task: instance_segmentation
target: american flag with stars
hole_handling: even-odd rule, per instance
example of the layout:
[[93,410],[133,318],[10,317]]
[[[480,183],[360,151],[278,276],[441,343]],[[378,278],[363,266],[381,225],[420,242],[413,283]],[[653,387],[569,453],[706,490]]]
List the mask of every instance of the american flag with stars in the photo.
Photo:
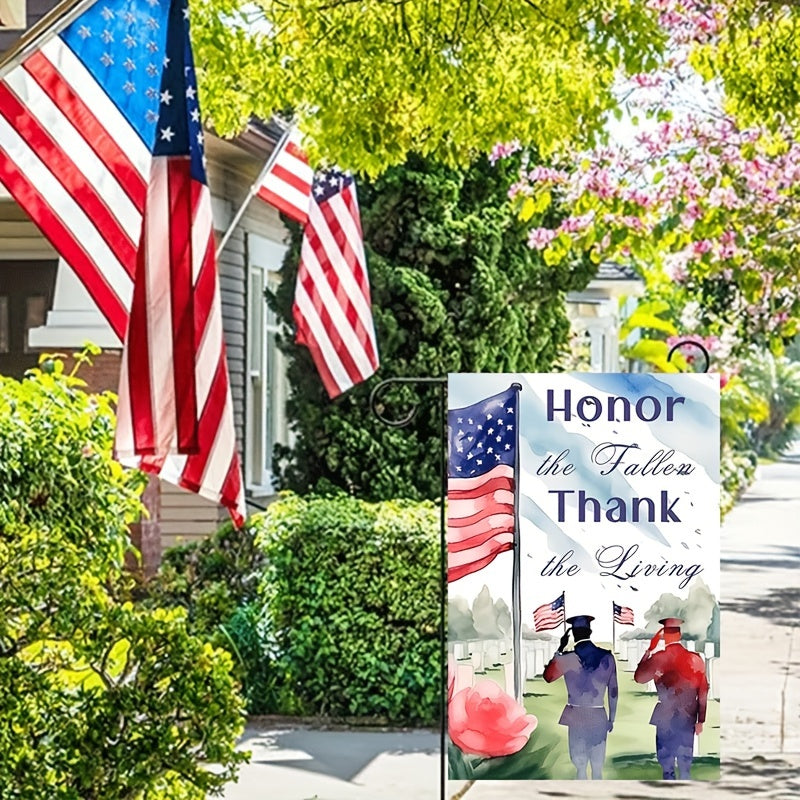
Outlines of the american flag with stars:
[[448,581],[454,581],[484,568],[501,553],[513,549],[516,535],[515,495],[518,490],[517,460],[518,448],[518,388],[514,387],[469,406],[448,411],[448,520],[447,525]]
[[550,603],[546,603],[536,608],[534,612],[534,627],[537,632],[553,629],[565,622],[565,594],[563,593]]
[[226,506],[239,524],[245,513],[240,467],[237,455],[214,250],[210,195],[205,176],[201,121],[189,36],[188,7],[185,0],[101,0],[79,6],[80,13],[66,24],[57,22],[27,47],[20,59],[5,66],[0,83],[0,180],[78,276],[124,345],[116,448],[119,458]]
[[332,399],[375,373],[379,363],[377,345],[371,307],[371,299],[355,183],[352,176],[336,168],[320,172],[315,176],[302,244],[293,308],[297,343],[308,348],[328,394]]
[[613,605],[613,616],[614,622],[625,625],[634,625],[634,615],[633,610],[629,607],[620,605],[614,602]]

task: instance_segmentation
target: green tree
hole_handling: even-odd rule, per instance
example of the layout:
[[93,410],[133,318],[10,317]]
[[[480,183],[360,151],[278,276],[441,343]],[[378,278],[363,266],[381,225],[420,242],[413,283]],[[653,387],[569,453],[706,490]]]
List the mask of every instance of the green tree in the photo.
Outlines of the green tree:
[[[114,430],[113,394],[86,395],[78,378],[64,374],[61,361],[48,360],[20,381],[0,376],[0,706],[0,798],[71,800],[142,800],[148,798],[199,800],[231,778],[242,756],[233,750],[243,726],[242,705],[231,677],[229,656],[187,633],[183,612],[138,609],[129,602],[131,579],[124,569],[124,553],[130,546],[127,525],[140,516],[141,474],[124,469],[110,457]],[[219,765],[216,773],[206,769],[206,763]]]
[[649,4],[621,0],[587,0],[578,4],[561,0],[528,0],[516,4],[493,0],[407,0],[403,2],[331,0],[280,1],[205,0],[193,7],[193,35],[201,79],[202,105],[215,129],[225,135],[240,131],[253,115],[268,119],[273,112],[293,108],[316,156],[374,176],[390,165],[404,163],[406,153],[413,150],[451,164],[467,165],[477,152],[487,152],[495,142],[516,138],[536,144],[544,154],[599,129],[607,110],[616,104],[611,88],[619,66],[633,72],[652,67],[666,39]]
[[[507,202],[508,181],[519,167],[519,154],[493,168],[483,156],[467,170],[451,169],[414,156],[402,167],[393,168],[374,183],[361,186],[360,200],[381,366],[377,375],[331,402],[321,385],[307,349],[294,346],[289,335],[284,339],[291,393],[286,409],[298,440],[291,450],[279,449],[277,463],[284,485],[298,491],[334,485],[367,499],[430,498],[440,496],[439,471],[442,414],[435,387],[405,388],[387,397],[386,417],[404,415],[412,403],[420,407],[409,428],[390,428],[374,418],[369,407],[369,392],[378,381],[393,376],[444,376],[449,372],[488,371],[545,371],[552,367],[568,337],[569,326],[564,307],[564,291],[585,286],[595,268],[587,259],[567,261],[556,267],[547,267],[540,255],[526,246],[526,226],[518,220]],[[269,299],[289,333],[300,237],[297,231],[283,267],[283,280],[276,296]]]

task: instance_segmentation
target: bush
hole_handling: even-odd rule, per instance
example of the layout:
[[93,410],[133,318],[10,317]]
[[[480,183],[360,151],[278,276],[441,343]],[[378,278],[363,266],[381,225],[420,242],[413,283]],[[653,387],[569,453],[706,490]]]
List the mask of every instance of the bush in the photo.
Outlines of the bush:
[[49,360],[21,381],[0,377],[0,600],[0,797],[59,800],[168,798],[198,800],[230,779],[243,756],[233,749],[243,726],[242,702],[236,691],[229,656],[188,633],[182,612],[135,608],[130,602],[131,581],[124,569],[124,554],[130,547],[127,525],[141,515],[142,475],[124,469],[110,458],[115,420],[112,395],[86,395],[78,378],[64,375],[61,362]]
[[439,516],[434,503],[391,500],[372,504],[345,495],[307,498],[286,494],[268,508],[257,540],[266,557],[262,596],[270,632],[286,682],[287,696],[295,699],[300,712],[338,716],[378,716],[392,723],[433,723],[438,717],[440,682],[440,619]]
[[758,420],[754,420],[749,429],[753,449],[761,456],[772,458],[779,457],[789,448],[800,432],[800,363],[792,362],[788,358],[776,356],[767,350],[754,352],[744,365],[742,377],[753,394],[761,399],[764,411]]
[[249,519],[246,528],[238,530],[229,522],[223,524],[213,536],[203,540],[171,548],[165,552],[158,573],[143,586],[139,601],[146,607],[181,608],[185,610],[190,630],[214,646],[226,649],[232,657],[236,678],[240,681],[248,712],[254,714],[271,712],[284,705],[280,679],[273,665],[274,658],[268,647],[264,630],[264,611],[258,596],[258,585],[261,578],[264,558],[262,553],[255,545],[255,533],[264,522],[258,515]]

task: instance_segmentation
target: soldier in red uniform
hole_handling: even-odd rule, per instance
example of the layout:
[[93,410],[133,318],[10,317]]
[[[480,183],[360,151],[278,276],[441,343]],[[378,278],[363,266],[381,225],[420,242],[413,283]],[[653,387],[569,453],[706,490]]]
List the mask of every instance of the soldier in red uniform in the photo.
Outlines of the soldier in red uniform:
[[[639,683],[655,682],[659,699],[649,723],[656,726],[656,746],[657,758],[663,770],[663,779],[676,780],[676,760],[680,779],[689,779],[693,755],[694,736],[701,733],[705,722],[708,687],[702,656],[688,650],[680,644],[682,619],[666,618],[658,621],[663,626],[653,637],[634,674],[635,681]],[[656,652],[657,647],[662,639],[665,645],[664,649]]]

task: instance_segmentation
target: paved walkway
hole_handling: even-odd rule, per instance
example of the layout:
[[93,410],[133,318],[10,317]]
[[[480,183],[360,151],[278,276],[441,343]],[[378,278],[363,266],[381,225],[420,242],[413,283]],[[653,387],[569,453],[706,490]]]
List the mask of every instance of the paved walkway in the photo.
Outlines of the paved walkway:
[[[800,447],[782,462],[760,468],[759,479],[727,519],[722,532],[722,590],[721,729],[722,779],[703,790],[707,800],[719,800],[743,793],[768,799],[800,797],[800,506]],[[388,733],[249,729],[243,745],[253,751],[253,761],[242,770],[240,781],[223,796],[229,800],[255,800],[271,797],[287,800],[352,800],[371,798],[378,800],[434,800],[439,797],[439,734],[428,732]],[[685,783],[598,783],[550,782],[486,781],[476,783],[463,795],[468,800],[515,800],[523,796],[619,798],[623,800],[687,796]],[[455,793],[465,785],[455,781],[448,784],[448,796]]]

